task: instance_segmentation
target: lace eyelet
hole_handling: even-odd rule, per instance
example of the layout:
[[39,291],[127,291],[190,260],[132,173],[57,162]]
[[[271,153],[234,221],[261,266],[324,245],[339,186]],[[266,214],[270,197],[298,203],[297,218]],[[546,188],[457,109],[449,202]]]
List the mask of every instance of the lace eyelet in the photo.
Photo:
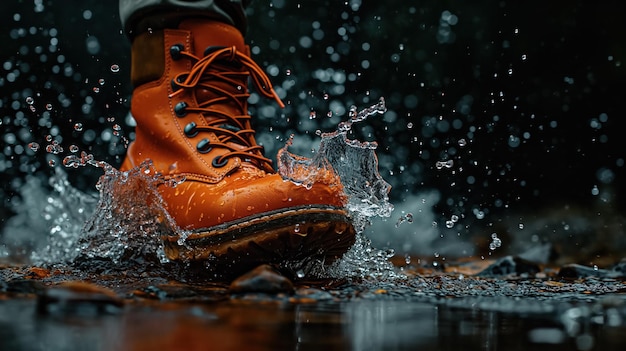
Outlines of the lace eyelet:
[[212,148],[209,140],[205,138],[201,140],[200,140],[197,145],[196,147],[198,152],[203,153],[203,154],[206,153],[210,152]]
[[216,156],[212,161],[212,166],[216,168],[220,168],[226,166],[228,162],[228,158],[223,158],[223,160],[221,162],[219,161],[221,157],[222,156]]
[[180,89],[182,87],[177,83],[181,83],[186,79],[186,75],[182,75],[176,77],[171,80],[171,85],[172,91],[176,91]]
[[177,117],[181,118],[185,116],[186,116],[187,112],[186,110],[187,106],[188,106],[186,102],[182,101],[178,103],[177,103],[174,108],[174,111]]
[[179,43],[180,44],[175,44],[170,47],[170,54],[171,58],[175,61],[180,59],[182,57],[181,53],[184,49],[184,45]]
[[203,55],[206,56],[213,52],[217,51],[218,50],[226,48],[226,46],[209,46],[204,50]]
[[189,138],[191,138],[195,137],[198,133],[197,128],[196,130],[197,124],[193,122],[191,122],[184,127],[184,131],[185,135]]

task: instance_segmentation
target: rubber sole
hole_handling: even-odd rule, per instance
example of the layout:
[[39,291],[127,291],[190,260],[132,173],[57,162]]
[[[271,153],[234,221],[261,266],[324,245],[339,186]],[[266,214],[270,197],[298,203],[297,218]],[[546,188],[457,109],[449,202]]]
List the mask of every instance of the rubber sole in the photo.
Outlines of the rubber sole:
[[237,267],[239,271],[266,263],[277,263],[302,260],[310,258],[321,259],[328,263],[340,258],[355,242],[355,231],[345,210],[336,208],[303,207],[258,215],[210,228],[195,230],[182,240],[179,236],[168,235],[163,238],[164,248],[167,257],[172,260],[195,263],[203,262],[205,267]]

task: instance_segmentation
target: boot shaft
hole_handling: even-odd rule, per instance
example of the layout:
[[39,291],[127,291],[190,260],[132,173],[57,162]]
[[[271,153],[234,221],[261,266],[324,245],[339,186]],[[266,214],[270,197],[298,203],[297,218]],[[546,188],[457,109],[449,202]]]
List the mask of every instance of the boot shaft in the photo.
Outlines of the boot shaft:
[[273,172],[270,161],[262,155],[262,148],[256,144],[247,109],[248,87],[248,77],[253,74],[255,84],[262,95],[277,98],[267,77],[249,57],[249,51],[240,32],[227,24],[197,19],[183,21],[177,29],[168,29],[144,33],[135,38],[133,45],[131,78],[135,88],[131,104],[131,113],[137,122],[136,139],[131,145],[123,169],[135,166],[147,158],[152,159],[157,170],[165,174],[172,173],[206,181],[217,182],[241,166],[252,166],[267,172]]

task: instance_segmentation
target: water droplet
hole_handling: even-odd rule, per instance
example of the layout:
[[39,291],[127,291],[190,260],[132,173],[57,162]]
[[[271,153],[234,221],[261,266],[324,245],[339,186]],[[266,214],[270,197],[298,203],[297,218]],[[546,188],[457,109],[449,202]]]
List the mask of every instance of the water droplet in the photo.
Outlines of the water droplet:
[[295,233],[299,233],[300,231],[300,224],[298,223],[296,223],[293,230],[294,230]]
[[291,70],[287,69],[286,71],[286,75],[289,76],[292,74]]
[[454,224],[454,222],[450,220],[447,220],[446,223],[446,227],[449,229],[453,228]]
[[346,132],[350,130],[351,128],[351,124],[346,122],[340,122],[338,126],[338,131],[342,132]]
[[98,80],[98,82],[101,86],[105,84],[105,79],[101,78]]
[[120,69],[119,65],[115,64],[112,64],[110,68],[111,72],[116,73],[118,73]]
[[46,104],[45,108],[47,109],[45,110],[51,111],[53,109],[53,105],[49,103],[47,104]]
[[114,124],[112,127],[113,131],[113,135],[118,136],[120,135],[120,132],[122,128],[119,124]]
[[407,213],[405,216],[407,222],[409,223],[413,223],[413,217],[412,213]]
[[315,111],[311,111],[309,115],[309,119],[311,119],[311,120],[316,118],[316,113]]
[[99,87],[93,87],[93,89],[92,89],[94,93],[99,93],[100,91]]
[[35,142],[32,142],[28,144],[28,146],[33,152],[37,152],[40,148],[40,146],[39,144]]
[[402,223],[406,222],[411,223],[413,222],[413,214],[411,213],[407,213],[399,217],[395,225],[397,227],[399,227]]
[[455,223],[458,222],[459,218],[457,215],[452,215],[451,217],[451,221]]
[[406,265],[410,265],[411,261],[411,256],[408,254],[406,254],[405,257],[405,263]]
[[413,124],[414,123],[411,122],[407,123],[407,127],[408,129],[412,129],[413,128]]
[[28,105],[30,105],[34,104],[34,100],[35,101],[33,97],[30,96],[25,99],[27,100],[25,100]]
[[186,240],[190,233],[185,231],[181,233],[177,241],[177,244],[181,246],[187,245],[186,244]]
[[72,144],[69,148],[70,152],[75,153],[79,151],[79,147],[77,145]]
[[523,223],[519,223],[518,227],[520,230],[524,229],[524,224]]
[[52,159],[48,161],[48,165],[51,167],[54,167],[56,165],[56,161],[53,159]]
[[328,100],[329,98],[329,94],[325,93],[323,96],[324,101],[325,100]]
[[485,215],[484,211],[480,211],[480,210],[475,212],[475,215],[477,219],[484,219]]
[[45,139],[46,139],[47,142],[51,142],[53,138],[52,135],[47,135]]
[[502,243],[501,241],[502,240],[498,238],[497,233],[492,233],[491,236],[492,240],[490,244],[489,245],[490,250],[492,250],[492,251],[500,247]]
[[454,164],[454,161],[452,160],[448,160],[446,161],[437,161],[435,167],[439,170],[445,168],[452,168]]
[[305,276],[305,274],[303,270],[300,270],[296,271],[296,276],[299,278],[304,278]]
[[83,124],[81,123],[76,123],[74,126],[74,130],[79,132],[83,130]]
[[63,163],[64,166],[68,168],[77,168],[82,165],[81,164],[80,159],[75,155],[69,155],[64,158],[62,163]]
[[52,143],[46,146],[46,152],[53,154],[58,154],[62,152],[63,152],[63,150],[62,146],[59,145],[57,141],[53,141]]

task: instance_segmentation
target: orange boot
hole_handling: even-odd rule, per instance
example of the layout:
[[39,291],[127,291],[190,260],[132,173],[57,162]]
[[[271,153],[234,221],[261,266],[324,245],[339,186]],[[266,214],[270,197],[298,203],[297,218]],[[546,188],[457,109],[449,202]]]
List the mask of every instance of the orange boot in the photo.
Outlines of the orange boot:
[[261,263],[301,260],[313,256],[331,260],[341,256],[354,242],[355,232],[344,207],[345,199],[339,179],[332,173],[324,183],[318,182],[309,189],[284,180],[272,168],[271,161],[262,155],[262,147],[256,144],[247,109],[248,81],[251,76],[255,89],[263,96],[275,99],[283,107],[267,76],[250,58],[241,33],[229,24],[201,19],[182,21],[178,28],[142,33],[134,39],[132,51],[132,79],[135,86],[131,103],[132,114],[137,122],[136,139],[130,146],[121,170],[127,170],[150,158],[155,168],[167,178],[186,179],[176,187],[161,185],[159,190],[168,211],[180,227],[189,233],[183,239],[172,233],[163,233],[165,252],[171,260],[206,261],[217,262],[226,260],[234,267],[248,267]]

